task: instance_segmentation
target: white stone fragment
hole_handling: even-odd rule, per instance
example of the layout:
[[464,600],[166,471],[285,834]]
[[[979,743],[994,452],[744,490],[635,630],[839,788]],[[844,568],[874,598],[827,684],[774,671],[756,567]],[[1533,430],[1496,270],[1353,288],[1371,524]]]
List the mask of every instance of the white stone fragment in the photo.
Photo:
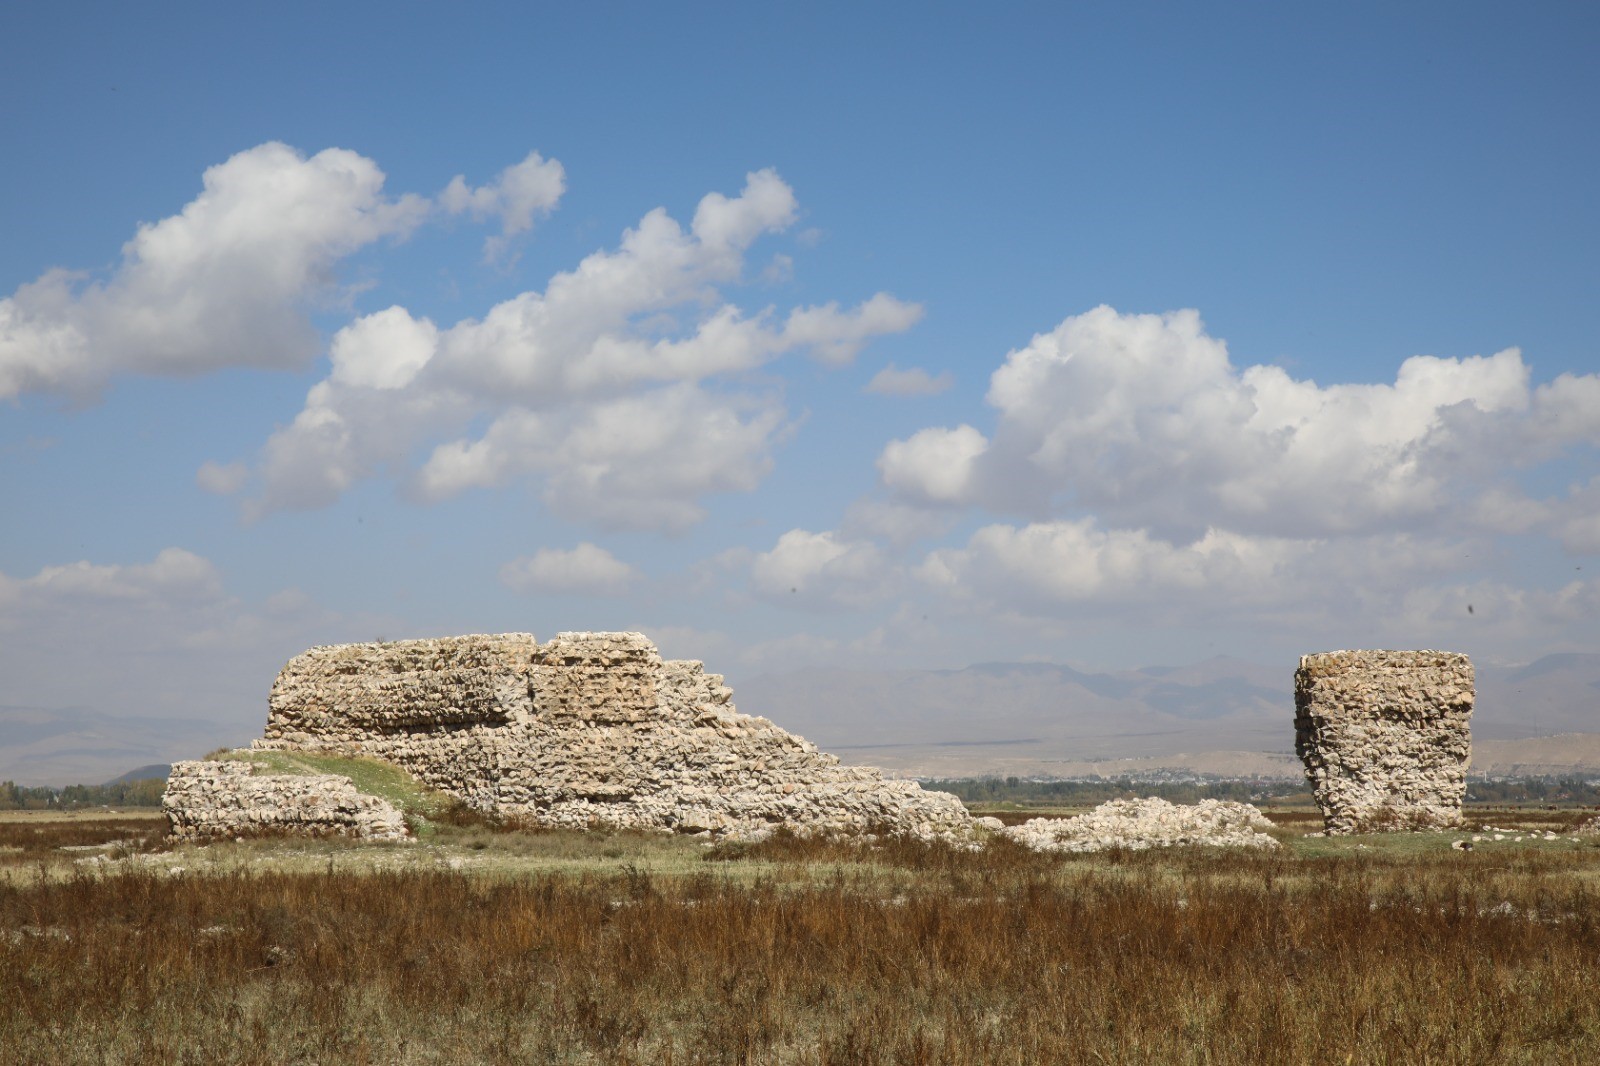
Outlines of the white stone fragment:
[[1251,804],[1205,799],[1194,805],[1176,805],[1158,798],[1130,800],[1112,800],[1083,815],[1070,818],[1038,818],[1001,830],[1002,834],[1036,851],[1089,852],[1120,848],[1134,850],[1183,845],[1278,847],[1278,841],[1265,833],[1273,824]]

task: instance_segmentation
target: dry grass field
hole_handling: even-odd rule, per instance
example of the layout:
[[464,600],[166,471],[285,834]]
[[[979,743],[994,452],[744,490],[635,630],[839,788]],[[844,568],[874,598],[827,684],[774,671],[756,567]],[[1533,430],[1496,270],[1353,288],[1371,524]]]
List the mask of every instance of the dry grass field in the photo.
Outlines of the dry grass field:
[[709,847],[695,840],[631,834],[500,832],[481,826],[443,826],[424,844],[368,845],[270,840],[170,848],[149,816],[11,816],[0,820],[0,1061],[8,1063],[1590,1063],[1600,1057],[1600,847],[1546,835],[1582,812],[1473,811],[1472,822],[1496,826],[1468,853],[1448,846],[1469,833],[1314,839],[1305,812],[1275,812],[1285,847],[1271,854],[1202,850],[1045,857],[1002,844],[976,852],[907,843],[835,844],[789,840]]

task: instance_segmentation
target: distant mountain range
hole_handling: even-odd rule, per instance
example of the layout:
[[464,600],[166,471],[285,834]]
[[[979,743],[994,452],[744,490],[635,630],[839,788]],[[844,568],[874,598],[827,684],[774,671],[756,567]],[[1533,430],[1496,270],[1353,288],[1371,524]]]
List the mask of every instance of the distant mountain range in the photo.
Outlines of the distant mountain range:
[[[1218,767],[1199,772],[1254,773],[1285,765],[1293,772],[1293,666],[1274,668],[1219,656],[1191,666],[1090,674],[1052,663],[985,663],[958,670],[905,671],[813,670],[755,677],[739,684],[735,699],[741,711],[766,716],[846,760],[924,776],[962,776],[985,773],[1080,775],[1104,760],[1137,760],[1137,766]],[[1479,667],[1474,735],[1481,743],[1600,731],[1600,654],[1557,654],[1517,668]],[[1600,770],[1600,749],[1569,744],[1575,766]],[[1501,752],[1510,761],[1556,765],[1542,755],[1525,759],[1509,746]]]
[[[850,763],[878,765],[901,774],[956,777],[987,773],[1064,776],[1158,770],[1235,775],[1299,774],[1293,755],[1293,664],[1280,668],[1220,656],[1194,665],[1095,674],[1044,663],[985,663],[954,670],[810,670],[760,676],[739,682],[735,699],[740,711],[763,715]],[[1600,772],[1600,741],[1555,734],[1600,734],[1600,654],[1555,654],[1517,668],[1478,667],[1475,771],[1537,773]],[[236,726],[183,718],[121,717],[87,710],[0,706],[0,777],[29,785],[102,782],[135,767],[162,764],[251,739]]]
[[80,708],[43,708],[0,705],[0,779],[31,785],[61,785],[105,782],[136,767],[145,769],[166,764],[177,758],[194,758],[216,748],[249,740],[232,729],[199,719],[114,716]]

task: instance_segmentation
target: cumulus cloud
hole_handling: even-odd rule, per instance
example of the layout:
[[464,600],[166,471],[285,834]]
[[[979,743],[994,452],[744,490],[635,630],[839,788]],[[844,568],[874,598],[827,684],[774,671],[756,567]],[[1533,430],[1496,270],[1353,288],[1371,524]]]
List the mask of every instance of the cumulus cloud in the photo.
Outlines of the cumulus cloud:
[[498,218],[501,225],[501,235],[486,239],[484,255],[488,261],[500,260],[504,255],[510,239],[531,229],[536,217],[548,214],[556,205],[565,191],[565,171],[560,161],[544,159],[536,150],[519,163],[504,169],[487,185],[476,187],[467,185],[464,175],[457,175],[439,196],[440,207],[452,214],[468,213],[476,219]]
[[413,319],[404,308],[393,306],[386,310],[360,318],[336,333],[331,346],[332,380],[335,384],[384,390],[400,389],[410,384],[432,357],[438,343],[438,331],[428,319]]
[[920,431],[907,440],[890,442],[879,457],[878,466],[883,483],[896,495],[913,502],[940,505],[969,503],[979,494],[974,481],[976,464],[986,453],[990,443],[978,430],[964,424],[953,429],[931,428]]
[[497,488],[533,474],[542,477],[544,500],[561,515],[613,527],[680,531],[700,521],[704,511],[696,501],[710,494],[753,490],[772,466],[768,451],[782,423],[783,411],[771,401],[720,397],[694,385],[685,384],[556,411],[513,410],[497,418],[481,438],[438,445],[412,480],[413,493],[423,502],[436,502],[472,488]]
[[[259,468],[264,489],[249,513],[327,505],[364,478],[395,475],[420,502],[435,502],[465,491],[531,481],[549,505],[570,518],[611,526],[679,531],[701,519],[706,495],[752,490],[772,466],[770,453],[787,426],[780,396],[740,385],[738,377],[790,351],[807,351],[829,363],[846,358],[871,336],[910,327],[922,309],[881,293],[846,311],[833,304],[796,308],[782,318],[768,308],[749,314],[724,298],[724,288],[741,281],[748,249],[760,236],[788,228],[798,211],[793,193],[774,171],[749,173],[738,197],[713,192],[702,199],[687,230],[660,208],[650,211],[609,250],[596,251],[546,285],[495,305],[482,317],[442,328],[397,306],[357,319],[336,334],[330,349],[333,372],[309,391],[303,411],[266,443]],[[426,457],[414,471],[405,468],[419,452]]]
[[[795,194],[774,170],[751,171],[736,196],[713,191],[701,199],[687,228],[657,207],[608,248],[476,317],[443,326],[398,305],[357,317],[336,331],[326,349],[331,372],[308,390],[303,408],[265,442],[255,463],[210,459],[195,472],[198,487],[222,495],[258,488],[241,506],[251,520],[278,510],[327,506],[365,478],[393,477],[422,502],[528,477],[539,482],[544,498],[567,514],[608,524],[676,530],[699,520],[706,494],[751,490],[766,473],[786,420],[780,396],[739,379],[786,353],[803,352],[829,365],[848,362],[871,337],[911,328],[922,308],[881,292],[858,304],[742,309],[726,292],[745,281],[746,256],[757,239],[789,229],[799,212]],[[336,293],[338,263],[376,240],[404,237],[432,213],[498,221],[491,256],[556,206],[566,187],[562,164],[533,152],[479,187],[458,174],[434,201],[414,195],[388,196],[377,164],[347,149],[328,149],[308,157],[284,144],[268,142],[206,170],[201,193],[174,216],[140,227],[105,280],[53,270],[0,301],[0,400],[37,390],[88,398],[117,374],[193,375],[231,367],[302,369],[322,347],[305,308]]]
[[500,570],[500,580],[509,588],[525,594],[580,594],[610,596],[623,595],[639,576],[633,567],[592,543],[584,542],[569,550],[547,548],[505,564]]
[[864,388],[865,392],[894,397],[915,397],[936,395],[948,390],[955,382],[948,370],[935,376],[920,368],[898,369],[891,363],[876,373]]
[[789,345],[808,347],[819,361],[836,366],[850,363],[871,336],[907,331],[921,319],[924,311],[920,305],[905,302],[880,292],[855,309],[842,312],[834,301],[821,306],[797,309],[790,314],[784,329],[784,338]]
[[195,375],[226,367],[301,368],[318,352],[321,342],[304,314],[307,301],[332,289],[336,264],[352,253],[382,238],[406,236],[431,209],[426,199],[410,195],[392,199],[383,194],[384,175],[372,161],[345,149],[328,149],[308,158],[286,145],[270,142],[238,154],[204,172],[201,193],[176,215],[142,226],[122,250],[122,262],[105,281],[55,269],[0,301],[0,399],[36,391],[91,396],[115,373]]
[[750,564],[751,583],[758,595],[781,604],[808,609],[829,609],[861,606],[883,599],[899,573],[877,546],[869,541],[848,541],[831,532],[818,533],[797,529],[784,533],[770,551],[757,555]]
[[[1600,625],[1600,595],[1589,582],[1551,586],[1563,567],[1546,551],[1524,587],[1504,579],[1508,537],[1540,537],[1572,554],[1600,552],[1600,478],[1551,495],[1547,487],[1600,445],[1600,375],[1565,374],[1539,385],[1518,349],[1465,358],[1413,357],[1376,384],[1318,384],[1272,366],[1237,367],[1194,312],[1124,316],[1104,306],[1071,318],[1005,357],[986,394],[993,422],[927,427],[887,443],[876,459],[881,491],[852,504],[835,532],[794,531],[752,564],[752,589],[777,604],[786,578],[797,591],[817,582],[811,606],[850,602],[817,577],[838,559],[872,560],[855,572],[906,576],[853,603],[896,602],[896,630],[935,618],[981,620],[1013,634],[1078,632],[1103,625],[1207,632],[1221,626],[1267,638],[1493,643],[1527,652],[1579,644]],[[910,545],[965,527],[961,540],[909,555]]]
[[885,486],[906,502],[1041,513],[1069,506],[1092,511],[1116,526],[1196,531],[1209,527],[1280,536],[1318,536],[1444,525],[1470,519],[1479,497],[1492,488],[1504,499],[1514,470],[1600,439],[1599,376],[1566,376],[1530,389],[1530,372],[1517,349],[1463,358],[1414,357],[1403,362],[1393,383],[1318,385],[1273,366],[1234,367],[1223,342],[1206,334],[1197,312],[1127,316],[1102,306],[1072,318],[1008,356],[992,378],[987,400],[997,413],[991,440],[969,426],[927,429],[885,447],[878,464]]
[[221,581],[215,567],[206,559],[181,548],[166,548],[151,563],[126,565],[99,565],[84,561],[44,568],[31,578],[11,583],[13,595],[33,593],[55,600],[93,601],[98,600],[158,600],[187,602],[213,597],[220,593]]

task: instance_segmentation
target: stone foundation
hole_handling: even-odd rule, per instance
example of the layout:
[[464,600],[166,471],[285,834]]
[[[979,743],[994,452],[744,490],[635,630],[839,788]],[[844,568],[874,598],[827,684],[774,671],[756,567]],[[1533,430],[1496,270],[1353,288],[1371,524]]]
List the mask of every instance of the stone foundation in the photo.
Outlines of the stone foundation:
[[1296,745],[1329,833],[1449,827],[1459,824],[1471,751],[1470,720],[1474,702],[1474,671],[1467,655],[1435,651],[1342,651],[1302,656],[1295,680]]
[[349,778],[338,775],[256,775],[244,761],[186,761],[173,764],[162,803],[174,837],[182,839],[228,838],[274,834],[313,836],[344,836],[364,839],[395,840],[410,836],[401,812],[381,798],[360,794]]
[[431,787],[456,796],[478,810],[540,824],[577,827],[596,825],[751,836],[783,825],[800,832],[892,831],[928,837],[967,833],[973,821],[955,796],[922,790],[915,782],[886,780],[875,768],[848,767],[765,719],[737,713],[722,677],[693,661],[663,661],[650,640],[638,633],[564,633],[541,645],[528,633],[330,646],[313,649],[289,661],[272,688],[267,726],[257,748],[313,750],[375,757],[397,764]]

